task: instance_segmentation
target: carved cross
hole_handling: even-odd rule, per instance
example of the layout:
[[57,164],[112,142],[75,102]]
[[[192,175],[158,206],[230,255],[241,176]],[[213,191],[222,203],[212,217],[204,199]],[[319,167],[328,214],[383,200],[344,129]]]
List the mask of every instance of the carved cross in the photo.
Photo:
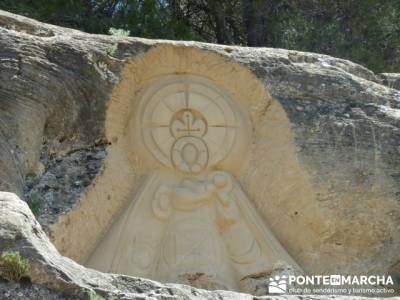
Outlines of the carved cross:
[[187,127],[185,128],[177,128],[177,131],[180,132],[184,132],[189,136],[191,136],[191,133],[194,132],[198,132],[202,130],[201,128],[193,128],[191,127],[194,122],[194,118],[192,113],[188,112],[183,116],[185,116],[185,120],[183,120],[183,125]]

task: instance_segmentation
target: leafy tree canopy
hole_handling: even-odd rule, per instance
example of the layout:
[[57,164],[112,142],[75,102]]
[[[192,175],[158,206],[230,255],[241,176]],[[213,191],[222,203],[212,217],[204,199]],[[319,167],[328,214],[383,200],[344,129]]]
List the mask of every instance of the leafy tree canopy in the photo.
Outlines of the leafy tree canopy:
[[258,47],[275,47],[322,53],[351,60],[362,64],[377,72],[400,72],[400,0],[233,0],[20,0],[0,0],[0,8],[50,23],[78,29],[92,33],[110,34],[110,28],[123,30],[132,36],[180,40],[194,40],[225,44]]

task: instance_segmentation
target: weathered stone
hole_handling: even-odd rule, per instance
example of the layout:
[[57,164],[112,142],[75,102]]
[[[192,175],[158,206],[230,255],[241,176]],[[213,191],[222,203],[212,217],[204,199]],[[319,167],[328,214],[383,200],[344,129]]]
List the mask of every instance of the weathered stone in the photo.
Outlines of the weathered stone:
[[51,300],[75,300],[79,299],[79,298],[62,294],[58,292],[50,290],[42,286],[28,283],[24,284],[2,282],[0,278],[0,299],[8,300],[12,300],[16,299],[23,300],[42,299]]
[[[239,178],[250,154],[250,145],[260,142],[251,134],[260,130],[263,122],[255,122],[260,111],[267,105],[274,105],[268,95],[260,92],[253,95],[247,93],[245,98],[231,96],[220,87],[203,77],[191,75],[174,75],[161,78],[151,83],[144,91],[138,101],[126,100],[132,103],[138,102],[138,106],[128,110],[133,112],[123,135],[118,135],[118,145],[109,145],[110,153],[122,153],[111,160],[121,160],[126,152],[130,161],[138,161],[134,168],[136,172],[143,180],[136,188],[138,193],[113,196],[128,200],[128,205],[122,214],[113,220],[113,225],[94,248],[81,251],[80,255],[86,252],[89,258],[84,265],[102,271],[149,278],[163,282],[190,283],[197,287],[253,292],[241,288],[239,282],[242,278],[263,272],[273,274],[276,264],[284,263],[301,272],[301,268],[279,243],[258,214],[245,190],[241,186]],[[132,185],[135,181],[126,176],[121,184]],[[291,163],[291,171],[299,170],[296,163]],[[244,81],[256,91],[250,79]],[[288,159],[295,154],[288,151]],[[270,113],[264,111],[266,120]]]
[[[57,158],[51,158],[49,154],[42,152],[40,165],[44,163],[47,166],[41,175],[27,176],[24,191],[24,198],[28,200],[37,197],[40,203],[35,214],[39,222],[45,229],[56,221],[59,216],[67,213],[74,207],[80,196],[92,182],[101,168],[103,160],[106,156],[105,145],[99,145],[85,149],[79,149],[62,157]],[[43,146],[43,151],[47,148]]]

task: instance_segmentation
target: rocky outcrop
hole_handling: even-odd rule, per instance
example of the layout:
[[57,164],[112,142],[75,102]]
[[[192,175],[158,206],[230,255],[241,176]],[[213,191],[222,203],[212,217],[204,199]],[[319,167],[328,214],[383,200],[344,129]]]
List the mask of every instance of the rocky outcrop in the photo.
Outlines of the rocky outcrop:
[[[88,291],[94,291],[99,295],[106,297],[115,297],[119,299],[238,299],[259,299],[253,296],[226,291],[207,291],[176,284],[162,284],[149,280],[118,275],[106,274],[82,267],[68,258],[60,256],[43,231],[26,204],[13,193],[0,192],[0,199],[0,247],[0,251],[6,249],[14,249],[19,250],[22,256],[30,260],[30,270],[26,275],[34,284],[17,285],[0,282],[0,296],[4,299],[43,299],[41,298],[62,300],[77,299],[86,299]],[[305,299],[335,299],[331,296],[292,296],[286,297],[273,296],[272,300],[289,299],[296,300]],[[361,299],[361,297],[353,297],[350,299]],[[268,296],[262,299],[269,299]]]
[[[79,203],[81,195],[87,192],[98,174],[102,172],[103,157],[107,152],[107,146],[117,142],[106,138],[105,125],[107,110],[113,100],[113,92],[124,78],[124,70],[132,58],[145,61],[145,55],[158,49],[167,54],[176,51],[194,50],[220,57],[225,63],[234,62],[251,71],[283,108],[289,119],[294,137],[298,160],[312,183],[315,199],[304,203],[281,203],[277,209],[282,211],[282,223],[269,224],[277,237],[303,265],[306,271],[316,273],[398,273],[400,237],[400,93],[393,84],[381,85],[381,81],[396,82],[396,76],[385,74],[379,76],[357,64],[323,55],[278,49],[233,47],[191,42],[178,42],[86,34],[78,31],[45,24],[0,10],[0,190],[5,191],[0,197],[0,251],[16,249],[33,264],[29,274],[32,282],[59,292],[83,298],[87,290],[94,289],[100,294],[115,295],[122,299],[131,299],[149,297],[158,298],[251,299],[248,295],[225,292],[211,292],[178,285],[164,285],[149,280],[106,274],[87,269],[58,253],[22,199],[28,201],[33,193],[46,200],[45,206],[38,210],[38,219],[46,229]],[[295,230],[309,229],[314,236],[302,241],[314,245],[307,248],[295,240],[301,237]],[[246,186],[259,185],[243,178]],[[267,219],[277,211],[263,212]],[[315,210],[323,217],[317,220],[314,216]],[[308,251],[298,250],[301,245]]]
[[239,299],[251,299],[251,296],[229,292],[209,292],[178,285],[163,285],[149,280],[109,274],[105,274],[85,268],[65,257],[60,256],[43,231],[26,204],[13,194],[2,192],[0,196],[0,216],[0,250],[11,249],[19,250],[22,256],[28,258],[30,262],[30,269],[27,275],[33,283],[40,284],[58,292],[86,299],[87,291],[94,290],[100,295],[112,295],[122,299],[143,299],[147,298],[172,299],[180,298],[185,299],[197,298],[212,299],[230,299],[235,297]]

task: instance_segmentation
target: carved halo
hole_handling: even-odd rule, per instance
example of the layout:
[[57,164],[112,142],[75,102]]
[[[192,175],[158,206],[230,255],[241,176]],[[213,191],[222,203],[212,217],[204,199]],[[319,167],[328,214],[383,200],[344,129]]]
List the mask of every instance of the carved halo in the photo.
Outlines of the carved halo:
[[173,80],[161,80],[153,84],[142,96],[143,109],[139,110],[143,137],[145,146],[157,160],[166,166],[187,174],[196,174],[226,158],[234,144],[239,126],[238,117],[232,106],[232,102],[227,95],[207,81],[193,76],[172,76]]

